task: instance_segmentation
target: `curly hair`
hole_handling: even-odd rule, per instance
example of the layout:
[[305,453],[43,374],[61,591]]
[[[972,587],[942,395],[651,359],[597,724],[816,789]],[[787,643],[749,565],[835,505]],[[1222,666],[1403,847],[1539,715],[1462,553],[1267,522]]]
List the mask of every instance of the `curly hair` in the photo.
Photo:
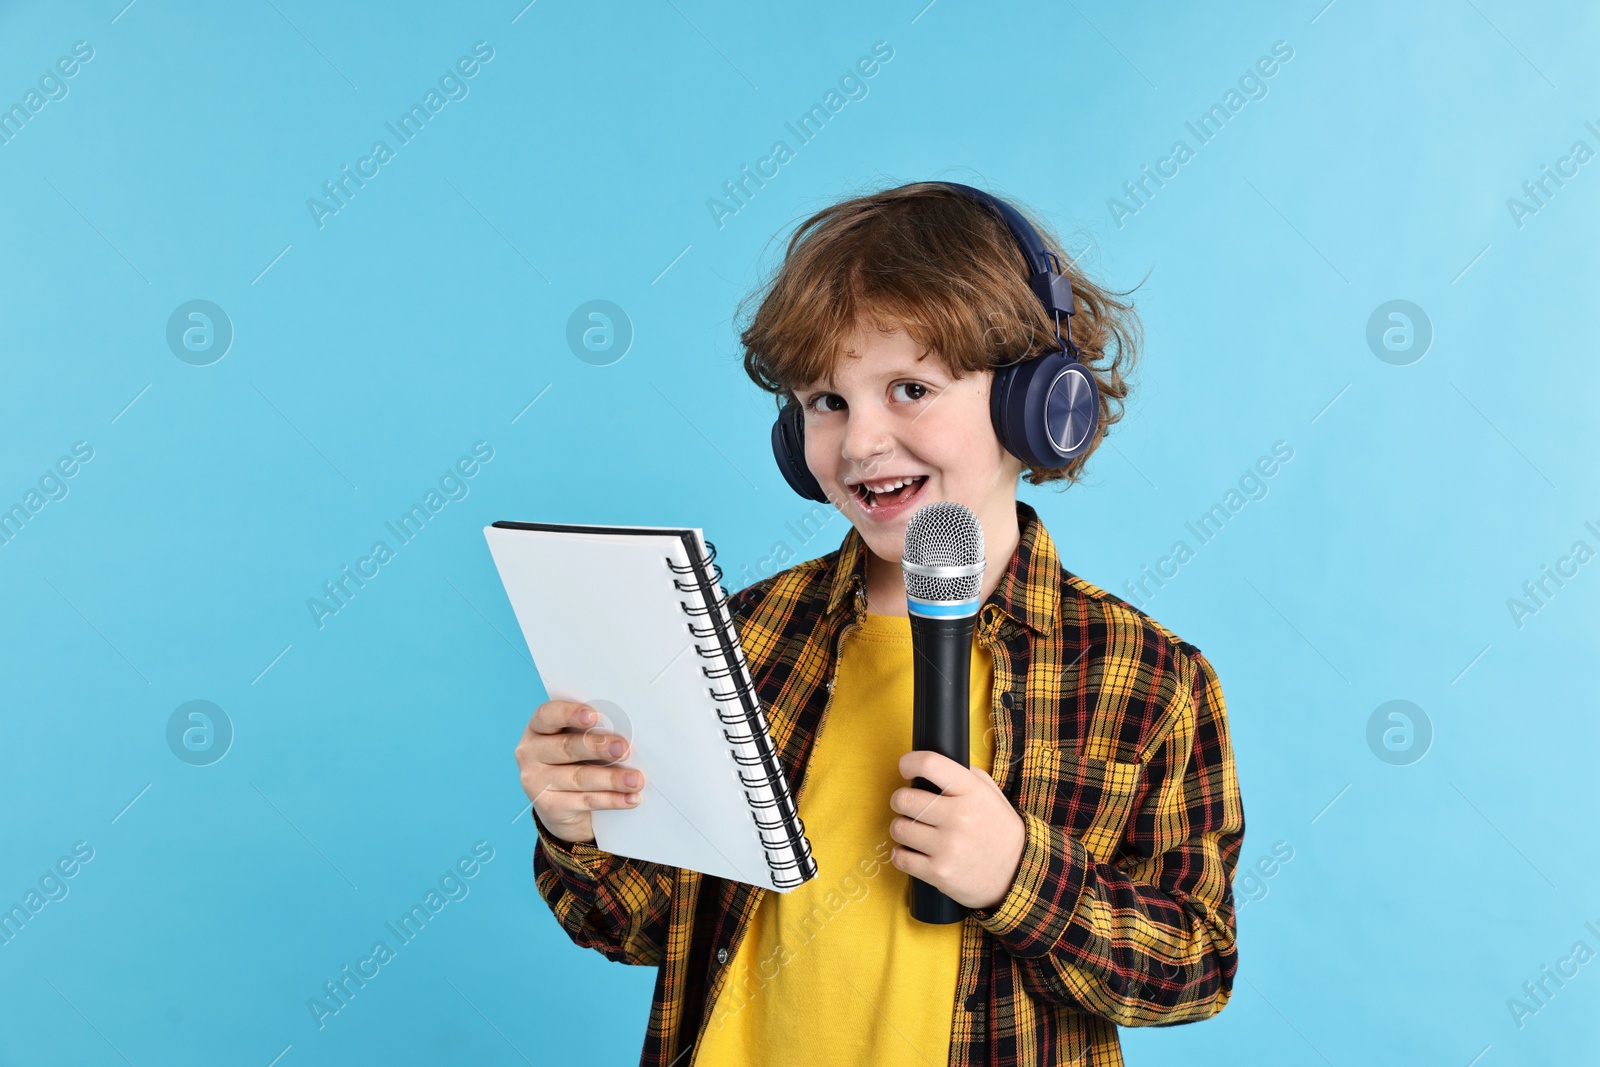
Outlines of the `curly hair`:
[[[944,363],[954,377],[1018,362],[1056,347],[1056,325],[1028,286],[1029,266],[1004,223],[981,204],[939,183],[917,182],[842,201],[813,214],[792,234],[782,263],[767,282],[740,302],[736,320],[749,320],[740,333],[745,373],[763,390],[775,394],[779,405],[813,382],[833,380],[833,370],[858,322],[891,332],[898,327]],[[1063,249],[1060,240],[1027,209],[1011,201],[1058,256],[1070,281],[1077,312],[1070,318],[1070,337],[1100,389],[1099,422],[1090,448],[1060,468],[1024,468],[1028,483],[1075,482],[1110,427],[1120,420],[1143,333],[1129,296],[1097,285]]]

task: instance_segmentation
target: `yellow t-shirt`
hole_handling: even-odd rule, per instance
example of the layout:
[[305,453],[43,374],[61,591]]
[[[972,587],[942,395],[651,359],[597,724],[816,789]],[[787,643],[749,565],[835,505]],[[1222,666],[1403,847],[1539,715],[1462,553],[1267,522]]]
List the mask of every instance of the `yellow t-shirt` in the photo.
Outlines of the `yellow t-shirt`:
[[[910,877],[891,864],[890,793],[913,784],[899,775],[898,759],[912,748],[913,664],[910,619],[868,613],[862,626],[846,635],[841,645],[833,698],[818,738],[800,810],[820,873],[788,894],[766,891],[728,968],[707,1029],[692,1061],[695,1067],[751,1067],[857,1065],[925,1067],[947,1063],[957,981],[962,923],[931,925],[915,921],[909,912]],[[992,656],[975,641],[971,666],[970,764],[992,772]]]

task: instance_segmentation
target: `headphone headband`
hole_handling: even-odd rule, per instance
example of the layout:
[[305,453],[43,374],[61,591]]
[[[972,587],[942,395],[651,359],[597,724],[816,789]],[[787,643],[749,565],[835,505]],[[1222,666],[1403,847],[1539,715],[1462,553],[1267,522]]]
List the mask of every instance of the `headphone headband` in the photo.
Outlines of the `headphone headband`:
[[1064,275],[1059,257],[1047,248],[1034,227],[1010,204],[980,189],[954,182],[931,182],[952,190],[984,206],[1004,223],[1027,260],[1030,274],[1029,285],[1045,309],[1056,321],[1059,331],[1062,315],[1074,315],[1075,307],[1070,281]]

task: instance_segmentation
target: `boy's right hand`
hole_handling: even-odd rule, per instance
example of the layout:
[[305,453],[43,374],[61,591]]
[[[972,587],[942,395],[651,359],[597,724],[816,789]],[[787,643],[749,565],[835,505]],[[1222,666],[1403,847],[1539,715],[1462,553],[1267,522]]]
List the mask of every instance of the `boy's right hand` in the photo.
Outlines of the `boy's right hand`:
[[644,781],[641,770],[612,765],[629,754],[631,747],[619,734],[594,727],[599,719],[593,709],[579,702],[554,700],[538,706],[515,750],[522,785],[545,827],[568,843],[593,843],[592,810],[636,807]]

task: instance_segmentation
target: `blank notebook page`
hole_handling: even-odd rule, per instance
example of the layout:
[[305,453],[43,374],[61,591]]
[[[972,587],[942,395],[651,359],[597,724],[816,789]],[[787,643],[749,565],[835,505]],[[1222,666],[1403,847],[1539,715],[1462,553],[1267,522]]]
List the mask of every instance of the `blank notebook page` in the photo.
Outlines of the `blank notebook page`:
[[701,657],[694,646],[713,647],[717,639],[692,636],[691,622],[704,633],[713,616],[686,614],[684,605],[703,607],[700,594],[675,588],[674,580],[695,589],[682,533],[690,532],[704,559],[705,547],[699,531],[614,527],[615,534],[516,529],[485,527],[488,545],[548,697],[597,704],[600,711],[621,710],[611,727],[631,739],[631,752],[618,766],[638,767],[647,779],[636,808],[595,810],[592,815],[597,847],[612,853],[776,889],[733,753],[711,691],[731,692],[731,681],[708,679],[702,669],[719,661]]

